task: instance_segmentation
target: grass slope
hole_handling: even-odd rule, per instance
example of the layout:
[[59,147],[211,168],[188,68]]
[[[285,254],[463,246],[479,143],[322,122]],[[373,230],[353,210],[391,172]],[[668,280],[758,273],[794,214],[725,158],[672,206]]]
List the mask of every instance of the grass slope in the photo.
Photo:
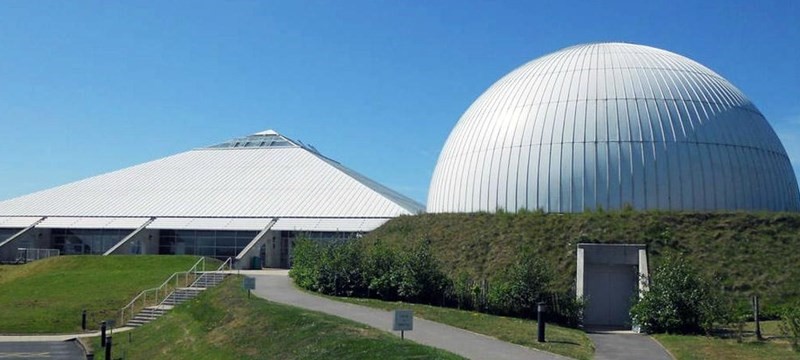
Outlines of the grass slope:
[[481,334],[487,335],[505,341],[578,359],[591,359],[594,352],[593,344],[583,331],[548,324],[546,328],[546,343],[537,343],[537,325],[536,321],[499,316],[495,316],[481,313],[426,305],[398,302],[391,302],[369,299],[338,297],[325,296],[331,299],[385,310],[404,309],[410,309],[414,311],[414,316],[460,328]]
[[[160,319],[134,331],[130,334],[120,334],[115,337],[113,349],[115,358],[123,355],[127,359],[461,359],[453,354],[407,341],[402,341],[397,337],[370,327],[337,317],[270,302],[256,297],[248,298],[245,291],[241,289],[241,277],[231,277],[217,287],[212,289],[193,300],[175,309]],[[95,352],[100,355],[99,340],[94,341]]]
[[142,290],[160,285],[171,273],[188,270],[199,258],[194,256],[59,256],[21,265],[0,266],[0,320],[0,333],[10,334],[21,333],[68,333],[81,331],[81,310],[87,309],[88,327],[96,329],[101,320],[117,318],[119,309],[125,305]]
[[695,213],[622,211],[618,212],[604,212],[600,211],[575,214],[511,213],[485,214],[427,214],[395,218],[366,236],[366,240],[379,240],[392,244],[404,244],[411,241],[430,240],[435,253],[453,275],[463,272],[477,278],[490,277],[515,259],[516,254],[528,250],[541,255],[555,267],[560,288],[567,289],[573,285],[576,268],[576,245],[581,242],[600,243],[639,243],[648,245],[651,267],[657,265],[662,254],[673,251],[679,252],[708,275],[718,276],[722,285],[737,294],[741,300],[753,293],[759,293],[766,303],[779,303],[800,297],[800,247],[800,215],[783,213]]
[[764,341],[756,341],[754,331],[755,327],[753,322],[747,323],[744,329],[742,343],[737,342],[736,329],[729,329],[729,338],[705,336],[689,336],[662,334],[653,336],[679,360],[722,359],[738,360],[753,359],[778,360],[800,359],[800,353],[792,350],[788,340],[781,333],[778,327],[779,320],[762,322],[762,333],[765,339]]

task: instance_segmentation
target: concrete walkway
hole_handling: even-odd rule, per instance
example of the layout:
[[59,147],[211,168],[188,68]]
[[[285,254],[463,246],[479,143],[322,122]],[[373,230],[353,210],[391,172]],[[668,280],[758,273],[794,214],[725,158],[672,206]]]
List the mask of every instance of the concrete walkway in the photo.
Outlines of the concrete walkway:
[[[406,332],[404,338],[426,345],[446,350],[470,359],[566,359],[565,357],[505,342],[486,336],[415,317],[413,331]],[[256,288],[252,294],[276,302],[321,312],[356,321],[391,333],[393,315],[392,312],[335,301],[303,292],[295,288],[285,270],[271,270],[256,272],[241,272],[256,278]],[[392,332],[398,336],[400,332]]]
[[671,360],[674,358],[657,342],[648,336],[627,331],[589,331],[587,334],[595,345],[595,360],[637,360],[641,359],[656,360]]
[[[69,334],[35,335],[0,335],[0,343],[9,342],[52,342],[65,341],[80,338],[100,337],[100,331],[95,332]],[[133,327],[123,327],[121,328],[114,328],[113,331],[114,334],[128,331],[134,329]]]

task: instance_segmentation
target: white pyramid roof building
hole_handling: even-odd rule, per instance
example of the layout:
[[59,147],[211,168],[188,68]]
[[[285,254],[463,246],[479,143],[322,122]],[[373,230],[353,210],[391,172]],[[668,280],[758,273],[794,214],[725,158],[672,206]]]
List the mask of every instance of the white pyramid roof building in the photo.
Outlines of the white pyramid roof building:
[[149,229],[205,229],[260,230],[269,222],[277,218],[272,230],[337,231],[363,232],[372,230],[391,218],[423,211],[422,205],[363,176],[322,155],[313,148],[269,130],[213,146],[193,150],[31,194],[0,202],[0,224],[11,223],[19,227],[29,226],[38,221],[37,227],[62,228],[138,228],[150,220]]

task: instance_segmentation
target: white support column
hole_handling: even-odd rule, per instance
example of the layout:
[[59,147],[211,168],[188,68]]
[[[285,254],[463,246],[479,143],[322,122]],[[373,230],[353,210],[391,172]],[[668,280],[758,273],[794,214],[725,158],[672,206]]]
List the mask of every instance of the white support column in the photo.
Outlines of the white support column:
[[31,231],[39,224],[47,218],[43,217],[38,220],[32,224],[8,238],[0,243],[0,261],[13,261],[15,257],[15,248],[14,244],[17,240],[21,239],[24,235]]
[[638,249],[639,275],[639,292],[640,298],[644,292],[648,290],[649,286],[648,282],[649,276],[648,262],[646,249]]
[[110,254],[118,253],[122,250],[124,245],[134,238],[139,234],[149,225],[157,218],[152,217],[138,228],[122,239],[103,254],[103,256],[112,255]]
[[273,218],[251,241],[235,258],[235,265],[237,269],[242,269],[242,261],[249,261],[254,255],[252,254],[260,250],[258,245],[261,245],[266,238],[266,236],[274,225],[277,222],[278,218]]

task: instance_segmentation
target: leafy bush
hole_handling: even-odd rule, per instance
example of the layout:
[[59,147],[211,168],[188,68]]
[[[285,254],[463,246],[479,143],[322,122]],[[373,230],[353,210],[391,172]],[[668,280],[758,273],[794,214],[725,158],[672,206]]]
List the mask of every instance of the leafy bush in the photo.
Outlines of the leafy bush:
[[560,295],[556,293],[552,295],[551,301],[548,302],[550,309],[548,317],[549,320],[564,325],[572,327],[578,327],[582,325],[585,306],[585,302],[583,298],[576,298],[573,291],[565,294]]
[[800,352],[800,303],[798,303],[793,306],[786,306],[781,318],[780,328],[783,333],[789,338],[794,350]]
[[546,265],[538,257],[522,255],[515,263],[505,269],[493,284],[489,291],[489,306],[492,311],[499,314],[530,318],[536,316],[538,302],[545,300],[545,296],[549,291],[553,276]]
[[440,268],[438,262],[432,254],[429,245],[425,242],[413,246],[408,249],[396,249],[377,243],[365,252],[360,239],[345,240],[323,243],[306,239],[302,239],[297,242],[294,252],[294,262],[290,274],[300,287],[330,295],[345,296],[375,296],[382,299],[432,303],[444,298],[445,291],[448,287],[449,281]]
[[402,299],[415,302],[435,303],[437,299],[441,299],[449,281],[445,275],[441,270],[438,262],[432,253],[428,242],[424,241],[401,255],[400,267],[401,280],[398,287],[398,294]]
[[725,313],[715,294],[711,291],[712,287],[697,271],[682,259],[674,256],[666,256],[659,267],[652,273],[649,290],[643,293],[641,298],[636,297],[630,312],[634,323],[642,327],[646,332],[657,333],[665,332],[682,334],[705,332],[710,331],[714,323],[724,318]]
[[323,249],[318,260],[320,265],[317,275],[317,279],[316,290],[326,294],[340,296],[361,296],[366,292],[365,280],[362,275],[363,273],[362,253],[357,241],[339,240],[323,245]]
[[368,290],[369,295],[382,299],[393,301],[399,299],[398,291],[401,275],[399,269],[400,260],[397,251],[394,250],[377,240],[374,245],[370,247],[364,259],[364,275]]
[[320,270],[319,261],[322,251],[322,247],[320,243],[306,239],[301,238],[296,241],[293,250],[293,265],[289,273],[299,287],[307,289],[316,289]]

